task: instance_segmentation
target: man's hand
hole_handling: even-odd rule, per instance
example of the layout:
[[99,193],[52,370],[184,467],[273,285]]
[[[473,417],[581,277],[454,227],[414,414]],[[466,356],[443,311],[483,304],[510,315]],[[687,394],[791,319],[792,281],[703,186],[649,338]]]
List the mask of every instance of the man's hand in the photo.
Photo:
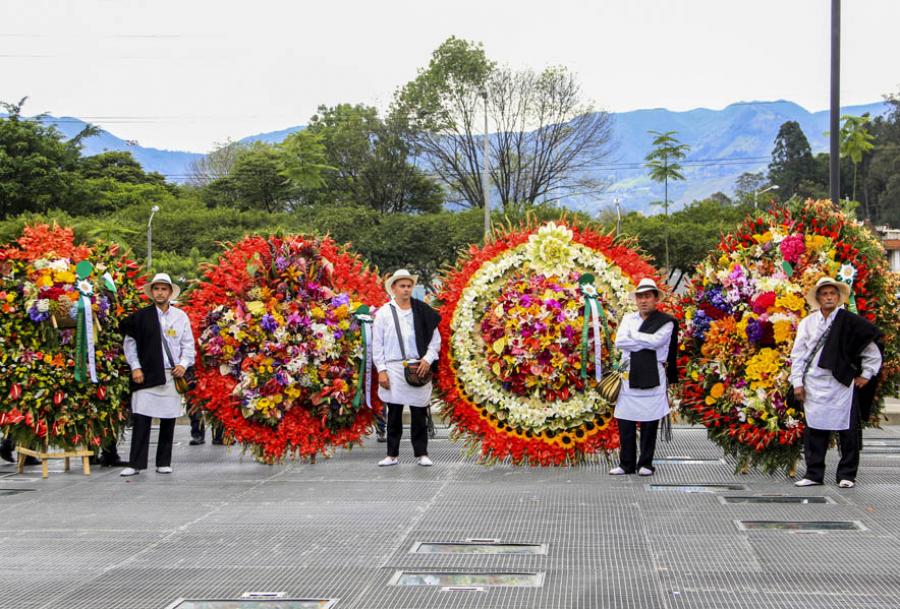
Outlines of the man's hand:
[[185,367],[181,366],[182,365],[177,365],[176,367],[172,369],[172,376],[175,378],[182,378],[184,375],[186,371]]
[[132,371],[132,380],[137,384],[143,384],[144,380],[144,375],[142,369],[136,369]]
[[863,388],[869,381],[869,379],[867,379],[861,376],[854,378],[854,384],[856,388]]
[[802,387],[794,387],[794,395],[797,400],[804,403],[806,397],[805,388],[801,386]]
[[421,359],[416,368],[416,372],[419,377],[426,375],[431,366],[425,359]]
[[379,372],[378,379],[378,385],[385,389],[390,389],[390,383],[387,371]]

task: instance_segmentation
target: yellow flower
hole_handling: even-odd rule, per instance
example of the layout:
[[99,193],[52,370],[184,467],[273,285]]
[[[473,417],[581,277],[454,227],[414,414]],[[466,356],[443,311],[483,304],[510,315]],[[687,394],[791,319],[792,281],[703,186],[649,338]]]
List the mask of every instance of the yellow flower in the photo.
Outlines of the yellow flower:
[[266,311],[264,302],[259,301],[250,301],[246,303],[247,308],[250,313],[255,316],[262,316]]
[[710,396],[716,400],[722,397],[724,393],[724,385],[721,383],[716,383],[710,390]]
[[792,323],[788,320],[778,320],[773,324],[775,341],[780,344],[788,341],[792,335]]
[[772,236],[771,232],[767,231],[762,234],[753,234],[753,238],[756,242],[760,244],[768,242],[772,240]]
[[751,382],[751,388],[755,389],[762,388],[769,388],[772,384],[772,377],[777,374],[781,366],[781,360],[779,352],[770,348],[764,348],[752,358],[748,363],[745,370],[745,375]]
[[776,302],[776,306],[794,311],[801,312],[805,309],[806,303],[804,299],[793,293],[789,293],[777,298]]

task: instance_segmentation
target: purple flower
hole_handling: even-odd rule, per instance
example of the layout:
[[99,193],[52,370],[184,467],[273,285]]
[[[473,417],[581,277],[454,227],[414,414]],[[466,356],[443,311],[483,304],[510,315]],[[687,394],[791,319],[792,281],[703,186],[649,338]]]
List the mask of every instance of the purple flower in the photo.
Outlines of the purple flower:
[[350,298],[348,294],[343,293],[334,297],[331,302],[332,306],[337,307],[344,305],[349,305],[350,301]]
[[278,328],[278,324],[272,315],[267,313],[262,318],[260,324],[263,329],[269,332],[273,332]]
[[38,323],[47,320],[50,316],[50,312],[40,312],[36,306],[32,306],[29,311],[29,315],[32,321]]
[[280,273],[287,269],[290,265],[290,260],[287,258],[282,256],[278,256],[275,261],[276,268]]

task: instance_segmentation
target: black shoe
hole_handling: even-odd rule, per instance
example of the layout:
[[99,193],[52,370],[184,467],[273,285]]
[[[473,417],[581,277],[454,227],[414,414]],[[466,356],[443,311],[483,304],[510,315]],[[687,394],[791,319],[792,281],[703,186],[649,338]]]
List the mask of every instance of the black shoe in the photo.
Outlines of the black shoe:
[[24,463],[24,465],[28,466],[39,465],[41,464],[41,460],[31,456],[26,456]]
[[202,437],[195,437],[190,440],[189,444],[193,446],[205,444],[205,439]]
[[7,440],[3,440],[0,444],[0,459],[12,463],[16,462],[13,456],[13,445],[11,441]]
[[128,462],[121,459],[118,454],[101,453],[99,460],[99,465],[102,467],[124,467],[128,466]]
[[224,442],[222,438],[213,438],[212,442],[212,445],[224,445]]
[[386,443],[387,441],[385,434],[381,433],[377,434],[377,443]]

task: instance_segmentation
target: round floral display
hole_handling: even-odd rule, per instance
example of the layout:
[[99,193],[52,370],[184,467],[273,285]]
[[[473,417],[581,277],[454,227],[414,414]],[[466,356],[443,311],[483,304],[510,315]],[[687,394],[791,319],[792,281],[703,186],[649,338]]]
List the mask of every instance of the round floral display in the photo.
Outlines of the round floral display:
[[866,318],[885,332],[885,355],[872,421],[878,420],[883,396],[896,394],[900,369],[897,346],[900,319],[896,306],[897,281],[888,268],[881,243],[859,223],[825,201],[810,201],[790,207],[776,208],[746,221],[737,233],[723,238],[718,250],[699,265],[679,308],[686,327],[682,345],[682,363],[687,367],[682,387],[681,411],[690,420],[707,426],[711,438],[737,459],[739,468],[755,464],[770,472],[780,468],[791,470],[799,459],[804,428],[802,407],[793,407],[788,402],[791,349],[799,321],[810,312],[804,295],[820,278],[830,276],[850,284],[852,296],[846,307]]
[[473,246],[444,280],[441,295],[442,369],[437,378],[444,402],[444,413],[454,427],[454,437],[463,437],[485,462],[508,459],[515,463],[550,465],[580,462],[588,456],[617,449],[618,441],[611,405],[601,398],[596,388],[600,379],[618,364],[612,346],[616,322],[630,305],[630,294],[641,277],[655,277],[655,271],[639,254],[610,236],[563,223],[550,223],[537,227],[530,227],[501,234],[482,248]]
[[117,245],[103,242],[76,244],[72,229],[57,226],[27,225],[18,241],[0,248],[0,393],[0,431],[12,438],[18,445],[35,450],[48,446],[65,449],[95,448],[118,435],[125,417],[121,403],[128,393],[128,374],[118,327],[123,316],[139,307],[144,279],[137,264]]
[[264,462],[281,461],[288,454],[311,457],[334,446],[348,446],[359,441],[373,422],[374,411],[381,406],[374,401],[369,347],[371,316],[368,307],[381,304],[387,299],[377,274],[365,268],[359,259],[327,238],[318,239],[302,236],[247,237],[223,254],[218,263],[207,271],[205,280],[191,293],[188,309],[199,343],[198,385],[191,395],[192,404],[205,409],[224,425],[227,437],[243,444]]

